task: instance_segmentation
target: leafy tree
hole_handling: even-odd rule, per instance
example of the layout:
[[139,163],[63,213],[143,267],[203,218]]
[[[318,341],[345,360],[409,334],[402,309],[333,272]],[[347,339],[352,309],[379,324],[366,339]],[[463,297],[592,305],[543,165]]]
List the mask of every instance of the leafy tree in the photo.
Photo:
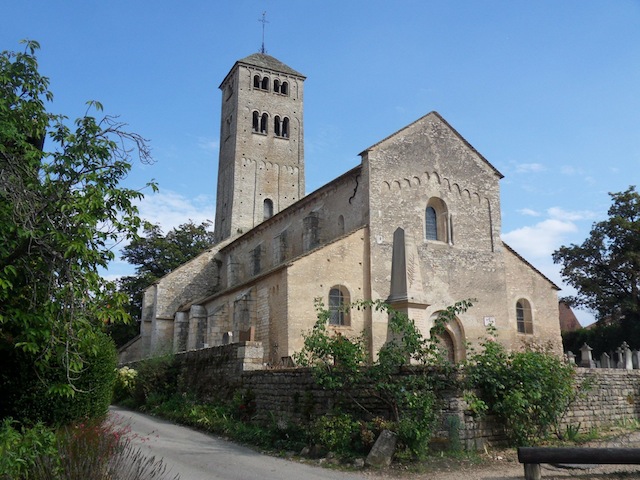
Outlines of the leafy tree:
[[571,304],[585,306],[595,311],[600,323],[619,323],[623,326],[635,329],[636,335],[635,346],[639,346],[637,336],[640,324],[640,195],[636,191],[634,186],[630,186],[625,192],[610,193],[613,203],[608,212],[608,219],[594,224],[588,238],[580,245],[563,246],[553,253],[554,262],[562,265],[561,273],[566,282],[576,288],[577,295],[568,299]]
[[97,270],[113,259],[112,245],[123,238],[134,238],[141,223],[134,202],[142,196],[141,192],[119,186],[131,168],[131,155],[137,153],[143,162],[150,162],[149,150],[143,138],[124,130],[125,125],[111,115],[98,120],[90,113],[102,111],[99,102],[89,102],[85,115],[69,125],[66,116],[48,113],[45,103],[52,100],[48,78],[40,74],[35,53],[40,47],[36,41],[25,41],[26,47],[23,52],[3,51],[0,55],[0,363],[18,353],[26,355],[38,373],[57,368],[63,372],[62,380],[48,385],[48,394],[71,395],[88,359],[98,353],[97,338],[104,321],[127,321],[126,296],[115,290],[115,285],[102,279]]
[[[136,275],[124,277],[118,280],[120,292],[125,293],[130,299],[129,313],[134,318],[140,318],[141,312],[142,299],[145,289],[162,277],[181,265],[203,252],[214,244],[214,234],[209,229],[212,223],[207,221],[197,225],[190,219],[188,222],[172,229],[165,236],[159,226],[144,221],[144,232],[142,236],[134,239],[122,250],[122,257],[131,264],[136,265]],[[111,333],[117,344],[121,345],[137,334],[137,325],[130,325],[116,324],[111,329]]]

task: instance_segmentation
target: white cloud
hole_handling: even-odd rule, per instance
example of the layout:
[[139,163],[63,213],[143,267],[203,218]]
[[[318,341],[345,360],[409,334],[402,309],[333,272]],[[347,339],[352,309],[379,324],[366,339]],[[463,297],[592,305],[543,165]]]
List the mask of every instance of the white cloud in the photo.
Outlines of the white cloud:
[[560,246],[562,245],[567,235],[578,231],[577,226],[571,221],[565,221],[552,218],[542,221],[532,226],[526,226],[506,233],[502,235],[503,240],[527,259],[535,258],[548,257]]
[[516,165],[516,173],[531,173],[545,171],[546,167],[539,163],[525,163]]
[[541,214],[533,209],[525,208],[523,209],[518,210],[518,213],[527,216],[539,217]]
[[552,207],[547,210],[549,216],[554,219],[569,221],[575,221],[595,219],[597,216],[594,212],[586,210],[580,211],[568,211],[563,209],[559,207]]
[[145,195],[138,205],[140,217],[154,224],[159,224],[163,232],[166,233],[173,228],[192,220],[197,224],[208,220],[213,221],[215,218],[215,210],[213,198],[209,196],[202,195],[192,198],[188,198],[175,192],[165,190],[162,192]]

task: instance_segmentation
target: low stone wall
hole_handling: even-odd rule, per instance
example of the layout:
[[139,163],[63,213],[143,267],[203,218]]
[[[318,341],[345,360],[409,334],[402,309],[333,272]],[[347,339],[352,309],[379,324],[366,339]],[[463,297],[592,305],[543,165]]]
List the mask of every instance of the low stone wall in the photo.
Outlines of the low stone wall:
[[578,385],[582,385],[578,398],[574,401],[562,422],[562,426],[571,425],[576,426],[580,424],[583,429],[594,427],[610,426],[626,420],[640,420],[640,370],[602,369],[576,368],[576,380]]
[[[338,400],[333,393],[323,389],[316,384],[309,369],[299,368],[264,369],[262,362],[263,354],[261,342],[242,342],[233,344],[180,353],[176,357],[181,390],[196,395],[204,400],[229,399],[236,390],[251,391],[255,398],[257,419],[302,422],[330,412]],[[576,368],[577,383],[584,386],[561,422],[561,428],[580,425],[582,429],[612,425],[623,421],[640,419],[640,370],[591,369]],[[493,418],[487,417],[480,420],[474,418],[460,392],[452,391],[445,394],[444,408],[441,414],[442,420],[435,436],[435,443],[446,443],[450,432],[459,435],[460,443],[470,449],[480,449],[486,444],[500,444],[505,438],[503,430]],[[356,396],[356,400],[371,411],[383,414],[384,406],[374,398]],[[411,374],[405,370],[402,375]]]
[[[247,372],[242,375],[241,388],[246,391],[250,390],[255,397],[256,409],[256,419],[265,421],[303,422],[331,412],[336,403],[340,401],[334,393],[323,389],[315,383],[310,369],[298,368],[266,370]],[[447,444],[450,433],[454,431],[459,437],[461,444],[468,449],[480,449],[486,444],[499,444],[505,440],[504,429],[491,417],[475,419],[459,391],[445,392],[444,408],[441,413],[441,421],[437,429],[434,440],[434,444]],[[354,394],[354,400],[368,411],[376,415],[385,416],[387,410],[380,400],[367,396]],[[354,410],[353,403],[347,406]]]
[[242,342],[179,353],[175,355],[179,381],[179,387],[181,391],[196,395],[197,397],[207,401],[230,398],[235,390],[242,387],[242,376],[244,372],[263,368],[263,351],[262,342]]

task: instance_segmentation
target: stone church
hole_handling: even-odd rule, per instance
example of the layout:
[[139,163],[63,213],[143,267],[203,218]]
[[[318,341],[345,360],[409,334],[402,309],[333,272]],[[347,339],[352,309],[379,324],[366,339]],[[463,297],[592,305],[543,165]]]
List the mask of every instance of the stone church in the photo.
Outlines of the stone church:
[[381,299],[412,317],[426,336],[438,311],[463,299],[476,298],[475,306],[448,325],[443,339],[452,360],[465,359],[467,342],[476,343],[485,333],[487,325],[495,325],[499,340],[512,349],[532,339],[561,348],[557,292],[558,287],[501,240],[500,179],[504,176],[435,111],[361,151],[361,164],[305,196],[303,103],[305,76],[266,53],[256,53],[236,62],[219,87],[222,93],[220,144],[214,247],[159,280],[145,292],[140,335],[120,352],[122,362],[170,350],[177,352],[250,340],[262,343],[264,365],[289,365],[293,353],[302,348],[303,332],[309,331],[317,320],[313,301],[318,297],[331,312],[330,328],[347,336],[364,332],[372,357],[389,337],[386,314],[369,310],[344,311],[341,306],[360,299]]

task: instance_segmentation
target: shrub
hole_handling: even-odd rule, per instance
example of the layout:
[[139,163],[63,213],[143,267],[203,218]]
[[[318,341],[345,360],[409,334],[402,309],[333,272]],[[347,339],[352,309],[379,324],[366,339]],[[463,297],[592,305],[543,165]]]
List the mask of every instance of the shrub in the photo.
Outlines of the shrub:
[[116,370],[116,378],[114,387],[113,402],[119,402],[131,397],[133,394],[138,373],[136,370],[127,366],[121,368]]
[[311,428],[311,439],[312,443],[321,445],[330,451],[340,454],[347,454],[355,450],[360,450],[356,442],[360,435],[360,424],[350,415],[345,413],[341,413],[333,416],[322,416],[315,420]]
[[178,378],[178,371],[175,362],[175,356],[170,354],[160,356],[147,359],[136,364],[137,374],[135,384],[133,390],[133,398],[136,405],[141,406],[148,404],[150,400],[155,400],[151,403],[161,403],[163,399],[167,399],[174,395],[177,390]]
[[[389,313],[389,329],[392,338],[380,349],[377,361],[370,365],[365,365],[367,359],[364,336],[349,338],[333,332],[327,326],[329,313],[317,300],[318,319],[311,332],[305,335],[303,349],[293,357],[299,364],[312,367],[315,380],[320,385],[345,399],[342,405],[350,405],[353,411],[359,411],[371,419],[374,412],[370,412],[357,400],[354,389],[360,394],[366,388],[366,395],[376,398],[387,408],[393,430],[398,434],[399,446],[406,457],[422,457],[426,452],[439,412],[438,393],[451,384],[452,366],[445,361],[438,344],[437,335],[426,339],[413,320],[380,301],[361,301],[353,303],[346,308],[364,309],[369,308]],[[444,330],[446,323],[472,306],[472,300],[465,300],[448,307],[439,314],[435,322],[434,333],[439,333]],[[370,436],[365,428],[366,437]]]
[[574,372],[573,368],[551,353],[543,351],[506,352],[502,345],[491,338],[482,344],[484,348],[483,352],[472,356],[468,368],[468,377],[471,388],[477,388],[490,413],[495,414],[505,425],[508,439],[512,444],[523,445],[535,444],[548,433],[551,427],[555,425],[574,397]]
[[12,418],[5,418],[0,425],[0,479],[11,479],[26,478],[29,471],[33,469],[37,458],[43,456],[54,456],[57,452],[55,445],[56,441],[54,431],[40,423],[35,424],[32,428],[20,427]]
[[3,372],[0,378],[0,388],[6,393],[0,412],[3,417],[13,417],[26,424],[33,424],[41,421],[48,425],[57,426],[65,425],[83,419],[104,416],[111,401],[115,376],[117,356],[115,348],[110,338],[104,334],[97,333],[95,342],[83,348],[85,367],[72,382],[75,388],[73,395],[65,396],[49,391],[49,386],[69,382],[65,376],[66,368],[50,369],[39,375],[33,367],[33,359],[27,353],[14,349],[2,349],[3,363]]

